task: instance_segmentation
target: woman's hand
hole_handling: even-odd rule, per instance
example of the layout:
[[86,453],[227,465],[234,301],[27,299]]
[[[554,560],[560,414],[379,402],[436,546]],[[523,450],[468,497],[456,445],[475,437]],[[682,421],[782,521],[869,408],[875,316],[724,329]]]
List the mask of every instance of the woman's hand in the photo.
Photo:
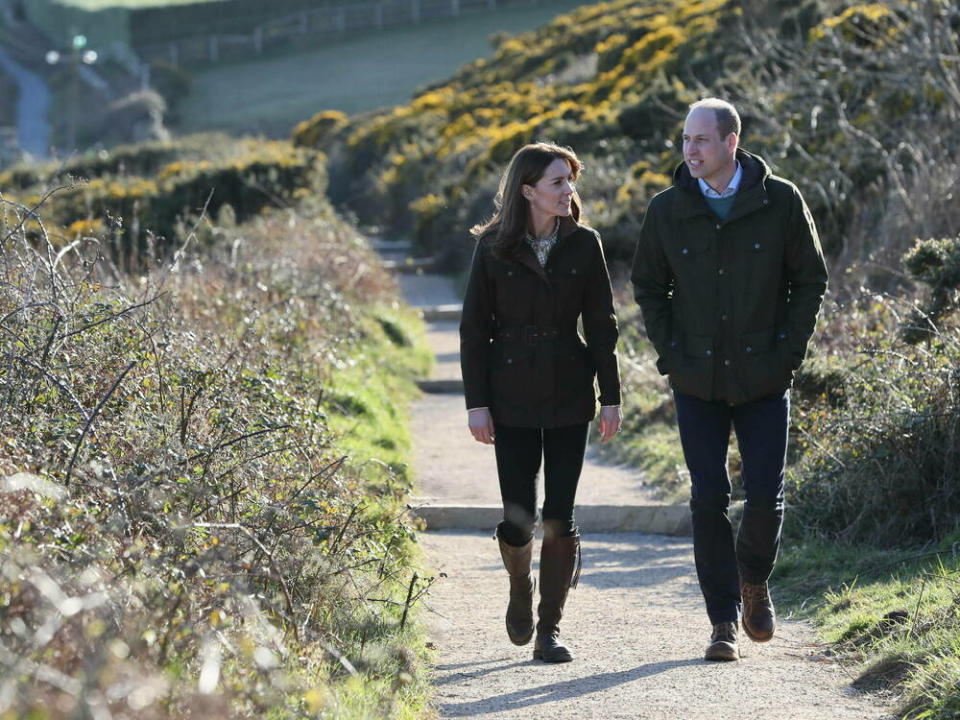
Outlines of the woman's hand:
[[622,419],[620,406],[607,406],[600,409],[600,416],[599,427],[601,435],[601,442],[604,443],[611,439],[620,431]]
[[488,408],[476,408],[468,411],[468,426],[471,433],[476,441],[486,444],[494,444],[494,425],[491,413]]

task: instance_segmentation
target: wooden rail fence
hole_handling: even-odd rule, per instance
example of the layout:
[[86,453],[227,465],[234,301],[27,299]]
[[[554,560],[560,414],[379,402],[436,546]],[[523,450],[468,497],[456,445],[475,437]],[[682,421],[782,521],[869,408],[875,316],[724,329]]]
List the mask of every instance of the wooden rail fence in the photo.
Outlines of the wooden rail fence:
[[314,35],[321,36],[338,36],[357,31],[376,30],[394,26],[415,24],[477,12],[493,11],[502,5],[538,5],[542,0],[378,0],[371,2],[321,7],[286,16],[255,26],[250,33],[236,34],[204,34],[184,37],[176,41],[135,48],[141,58],[147,62],[160,60],[175,65],[206,62],[215,63],[225,59],[234,59],[250,53],[258,55],[271,48],[287,44],[293,39]]

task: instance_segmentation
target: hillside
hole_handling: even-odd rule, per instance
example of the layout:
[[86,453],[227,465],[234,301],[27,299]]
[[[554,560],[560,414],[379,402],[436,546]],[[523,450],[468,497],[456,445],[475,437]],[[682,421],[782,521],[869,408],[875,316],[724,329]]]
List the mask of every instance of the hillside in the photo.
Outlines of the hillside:
[[[881,211],[865,209],[891,195],[899,211],[910,204],[897,201],[904,183],[940,184],[955,176],[940,160],[954,146],[960,95],[949,59],[958,21],[957,7],[942,0],[931,2],[926,13],[897,2],[851,5],[834,0],[809,0],[803,3],[717,0],[618,0],[582,7],[530,33],[514,37],[503,36],[493,58],[468,64],[446,81],[431,86],[409,104],[344,123],[331,123],[324,114],[297,127],[294,141],[330,151],[334,198],[352,209],[363,222],[415,237],[424,253],[440,253],[451,267],[462,266],[469,249],[465,229],[489,213],[498,173],[517,146],[537,137],[573,145],[588,167],[579,185],[589,219],[602,233],[614,257],[628,258],[648,198],[666,185],[679,156],[677,142],[686,104],[709,92],[725,95],[738,104],[745,121],[743,145],[764,155],[774,167],[804,188],[830,252],[848,266],[868,259],[876,249],[868,240],[882,234],[881,251],[897,257],[910,241],[885,242],[897,234]],[[933,235],[950,227],[926,217],[923,232]],[[922,37],[934,38],[942,48],[923,44]],[[903,139],[917,149],[903,156]]]

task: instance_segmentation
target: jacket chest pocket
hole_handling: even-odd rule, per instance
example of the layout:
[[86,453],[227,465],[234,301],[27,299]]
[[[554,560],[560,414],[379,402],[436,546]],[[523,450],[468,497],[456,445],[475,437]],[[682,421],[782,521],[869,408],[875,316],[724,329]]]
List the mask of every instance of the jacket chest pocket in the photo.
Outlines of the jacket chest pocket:
[[768,238],[748,239],[740,245],[738,253],[741,261],[749,268],[754,268],[766,271],[774,266],[779,266],[782,261],[782,245]]
[[497,309],[501,312],[518,310],[518,303],[522,304],[523,299],[531,297],[531,288],[535,287],[535,281],[539,281],[530,271],[518,265],[506,265],[498,268],[494,279],[497,301]]
[[548,267],[548,276],[551,282],[556,284],[563,294],[569,297],[576,297],[580,295],[576,290],[583,286],[585,279],[585,270],[574,266]]
[[702,262],[709,257],[710,244],[702,238],[694,237],[689,239],[683,239],[668,246],[668,254],[678,269],[691,267]]

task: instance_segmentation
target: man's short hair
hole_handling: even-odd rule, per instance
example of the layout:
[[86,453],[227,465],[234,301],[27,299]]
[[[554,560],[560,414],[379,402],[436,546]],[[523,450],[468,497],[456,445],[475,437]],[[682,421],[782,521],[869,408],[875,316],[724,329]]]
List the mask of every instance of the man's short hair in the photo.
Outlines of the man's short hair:
[[705,108],[713,110],[715,114],[718,129],[721,139],[727,137],[730,133],[734,133],[739,138],[742,126],[740,117],[734,106],[730,103],[724,100],[714,97],[710,97],[698,101],[691,104],[689,108],[691,112],[696,109],[701,108]]

